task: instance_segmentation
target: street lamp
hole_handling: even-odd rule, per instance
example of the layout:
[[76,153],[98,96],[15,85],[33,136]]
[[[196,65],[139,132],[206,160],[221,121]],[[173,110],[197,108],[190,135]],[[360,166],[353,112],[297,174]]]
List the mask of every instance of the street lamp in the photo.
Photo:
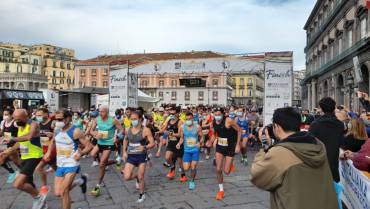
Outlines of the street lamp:
[[352,110],[352,90],[354,83],[354,79],[351,73],[350,72],[347,78],[347,84],[349,88],[349,108],[351,112]]

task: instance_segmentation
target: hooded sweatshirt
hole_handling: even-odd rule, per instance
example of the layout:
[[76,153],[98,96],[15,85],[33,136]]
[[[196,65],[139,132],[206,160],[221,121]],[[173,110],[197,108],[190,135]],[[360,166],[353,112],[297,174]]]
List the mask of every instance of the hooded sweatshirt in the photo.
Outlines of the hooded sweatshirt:
[[261,189],[269,191],[271,196],[270,199],[272,209],[338,209],[338,203],[326,154],[325,147],[320,141],[310,135],[306,132],[301,132],[292,135],[275,145],[266,152],[260,151],[255,157],[251,170],[251,182]]

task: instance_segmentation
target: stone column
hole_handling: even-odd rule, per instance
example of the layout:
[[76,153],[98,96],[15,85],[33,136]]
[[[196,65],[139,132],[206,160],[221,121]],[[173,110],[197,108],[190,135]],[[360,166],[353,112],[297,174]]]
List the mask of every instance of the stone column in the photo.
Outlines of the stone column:
[[311,90],[311,84],[307,84],[308,97],[307,100],[307,108],[310,110],[312,110],[312,104],[311,106],[312,97],[311,92],[312,88]]
[[312,103],[311,108],[314,109],[312,108],[316,108],[317,101],[316,100],[317,93],[316,90],[316,81],[314,80],[313,79],[311,83],[312,87],[312,101],[311,99]]
[[331,87],[333,90],[332,98],[336,101],[338,100],[337,91],[337,82],[336,75],[333,74],[331,78]]

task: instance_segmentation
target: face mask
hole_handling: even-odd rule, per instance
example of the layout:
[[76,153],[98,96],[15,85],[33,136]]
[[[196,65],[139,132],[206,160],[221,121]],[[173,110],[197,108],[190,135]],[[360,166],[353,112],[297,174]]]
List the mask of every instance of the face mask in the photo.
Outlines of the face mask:
[[206,116],[203,116],[202,119],[205,120],[206,120]]
[[222,116],[218,116],[220,115],[216,116],[218,115],[214,116],[215,120],[217,121],[221,121],[222,120]]
[[243,113],[241,112],[237,112],[237,116],[241,117],[242,115],[243,117]]
[[6,121],[9,121],[11,119],[10,116],[6,115],[4,117],[3,115],[3,119]]
[[65,124],[65,122],[59,121],[58,120],[55,124],[55,128],[57,129],[61,129],[64,128]]
[[22,127],[24,127],[26,124],[27,123],[22,121],[18,121],[16,122],[17,126]]
[[229,114],[229,118],[234,119],[235,117],[235,115],[233,114]]
[[77,116],[73,116],[73,120],[77,120],[79,118]]
[[135,127],[139,126],[138,125],[138,120],[132,120],[131,123],[132,121],[132,126]]
[[193,121],[192,120],[188,120],[185,122],[187,126],[191,126],[193,123]]
[[170,115],[170,119],[173,120],[175,119],[175,116],[174,115]]
[[36,122],[40,123],[43,122],[43,118],[41,117],[36,117]]

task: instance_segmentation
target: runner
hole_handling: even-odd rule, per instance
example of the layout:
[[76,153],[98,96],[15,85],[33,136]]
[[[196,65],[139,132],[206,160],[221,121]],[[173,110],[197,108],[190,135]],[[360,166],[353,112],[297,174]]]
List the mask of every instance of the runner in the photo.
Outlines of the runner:
[[181,175],[180,182],[186,182],[187,180],[184,171],[182,167],[182,158],[184,153],[184,149],[182,145],[179,150],[178,148],[177,150],[176,145],[178,144],[180,136],[178,132],[180,126],[181,127],[183,123],[180,121],[179,117],[179,113],[180,109],[174,107],[170,109],[170,119],[163,129],[160,133],[162,133],[168,136],[168,143],[165,156],[166,161],[170,166],[170,170],[167,176],[170,180],[174,179],[175,175],[176,162],[177,160],[179,164],[181,169]]
[[217,179],[219,186],[219,191],[216,197],[217,200],[222,200],[224,195],[223,182],[223,171],[227,176],[233,169],[233,160],[235,153],[239,153],[240,149],[240,144],[241,130],[234,120],[231,119],[224,116],[224,110],[221,108],[217,108],[214,113],[215,115],[214,117],[215,119],[211,126],[211,129],[214,133],[212,140],[209,141],[208,146],[210,147],[214,143],[216,143],[216,151],[215,155],[216,161],[216,169]]
[[[3,148],[3,149],[0,150],[0,165],[9,172],[9,174],[6,182],[9,184],[13,183],[16,177],[17,173],[13,168],[10,163],[10,161],[13,161],[19,168],[21,165],[21,161],[19,157],[19,153],[17,149],[14,145],[14,143],[12,144],[2,144]],[[3,112],[3,121],[1,122],[0,129],[0,136],[5,137],[15,137],[17,136],[18,128],[15,123],[15,122],[12,117],[13,111],[12,109],[5,109]]]
[[[70,192],[77,184],[82,188],[82,193],[86,193],[87,178],[86,175],[82,175],[82,177],[74,181],[76,176],[80,170],[80,163],[79,161],[81,157],[86,154],[92,149],[92,145],[85,137],[82,131],[77,127],[72,124],[72,113],[68,111],[58,111],[56,114],[56,128],[53,143],[50,143],[48,150],[44,157],[45,161],[50,161],[53,154],[52,153],[55,148],[57,153],[57,169],[55,173],[54,186],[54,192],[57,197],[61,198],[63,209],[71,209],[71,203]],[[82,144],[84,148],[83,150],[79,151],[78,147],[78,143]]]
[[[165,117],[164,114],[164,108],[162,107],[160,107],[156,119],[155,123],[158,130],[162,130],[165,123],[166,124],[168,121],[169,117]],[[166,146],[167,142],[167,136],[164,134],[159,137],[158,148],[156,155],[157,158],[159,158],[161,154],[161,150],[163,146]],[[157,137],[159,136],[159,131],[158,133],[154,135]]]
[[[131,128],[126,129],[125,138],[123,146],[123,150],[122,159],[126,162],[124,170],[124,180],[128,181],[136,179],[136,186],[140,193],[137,202],[142,203],[145,199],[145,186],[144,181],[145,171],[147,159],[147,150],[152,148],[155,146],[154,139],[150,130],[142,125],[142,118],[141,112],[132,112],[130,117],[132,124]],[[136,166],[138,169],[137,173],[132,172]]]
[[4,142],[12,144],[10,143],[18,142],[19,147],[22,161],[20,172],[17,176],[13,184],[16,189],[23,191],[29,194],[33,197],[33,205],[32,209],[39,209],[46,208],[45,200],[46,196],[40,195],[38,191],[37,191],[33,182],[33,175],[36,167],[43,157],[43,153],[40,140],[39,126],[38,123],[31,120],[28,117],[27,111],[24,109],[16,109],[13,114],[14,119],[18,127],[17,137],[5,137]]
[[80,112],[77,111],[73,113],[73,115],[72,124],[78,128],[82,131],[84,130],[84,122],[81,118],[81,116]]
[[203,146],[205,150],[205,156],[206,160],[209,160],[211,148],[206,146],[205,144],[210,140],[210,121],[208,120],[207,119],[208,116],[206,112],[204,111],[202,114],[201,121],[200,121],[202,133],[204,138],[204,146]]
[[185,173],[191,168],[191,179],[188,186],[190,190],[194,190],[196,185],[195,184],[195,179],[197,171],[197,164],[199,160],[200,151],[200,147],[202,147],[204,142],[202,132],[200,127],[194,120],[193,113],[189,112],[186,115],[186,120],[185,125],[181,126],[179,130],[180,140],[176,147],[179,151],[182,145],[184,146],[183,167]]
[[241,156],[242,154],[240,161],[242,164],[247,165],[248,163],[247,156],[248,138],[249,140],[248,129],[248,120],[244,112],[244,108],[243,107],[239,107],[237,110],[236,116],[237,116],[235,120],[237,124],[241,129],[242,130],[241,141]]
[[107,106],[101,106],[99,108],[100,116],[94,121],[90,132],[92,136],[98,140],[97,144],[92,151],[91,154],[94,158],[100,151],[101,155],[100,158],[98,183],[95,187],[90,193],[94,196],[100,196],[100,189],[103,184],[103,179],[105,175],[106,167],[116,163],[116,160],[112,160],[108,161],[112,151],[115,151],[115,141],[116,143],[115,133],[116,129],[121,134],[123,130],[121,125],[118,121],[113,118],[108,116],[109,111]]
[[[43,150],[43,154],[47,154],[49,146],[53,136],[53,129],[52,125],[53,121],[49,119],[49,112],[46,108],[41,108],[37,110],[36,115],[36,120],[39,124],[40,130],[40,137],[41,143]],[[49,157],[49,161],[42,159],[36,168],[36,172],[40,175],[41,183],[40,194],[45,196],[47,195],[49,191],[49,187],[47,185],[47,173],[44,169],[46,165],[50,165],[50,166],[54,171],[57,169],[56,162],[56,153],[55,148],[52,148],[51,153]]]

